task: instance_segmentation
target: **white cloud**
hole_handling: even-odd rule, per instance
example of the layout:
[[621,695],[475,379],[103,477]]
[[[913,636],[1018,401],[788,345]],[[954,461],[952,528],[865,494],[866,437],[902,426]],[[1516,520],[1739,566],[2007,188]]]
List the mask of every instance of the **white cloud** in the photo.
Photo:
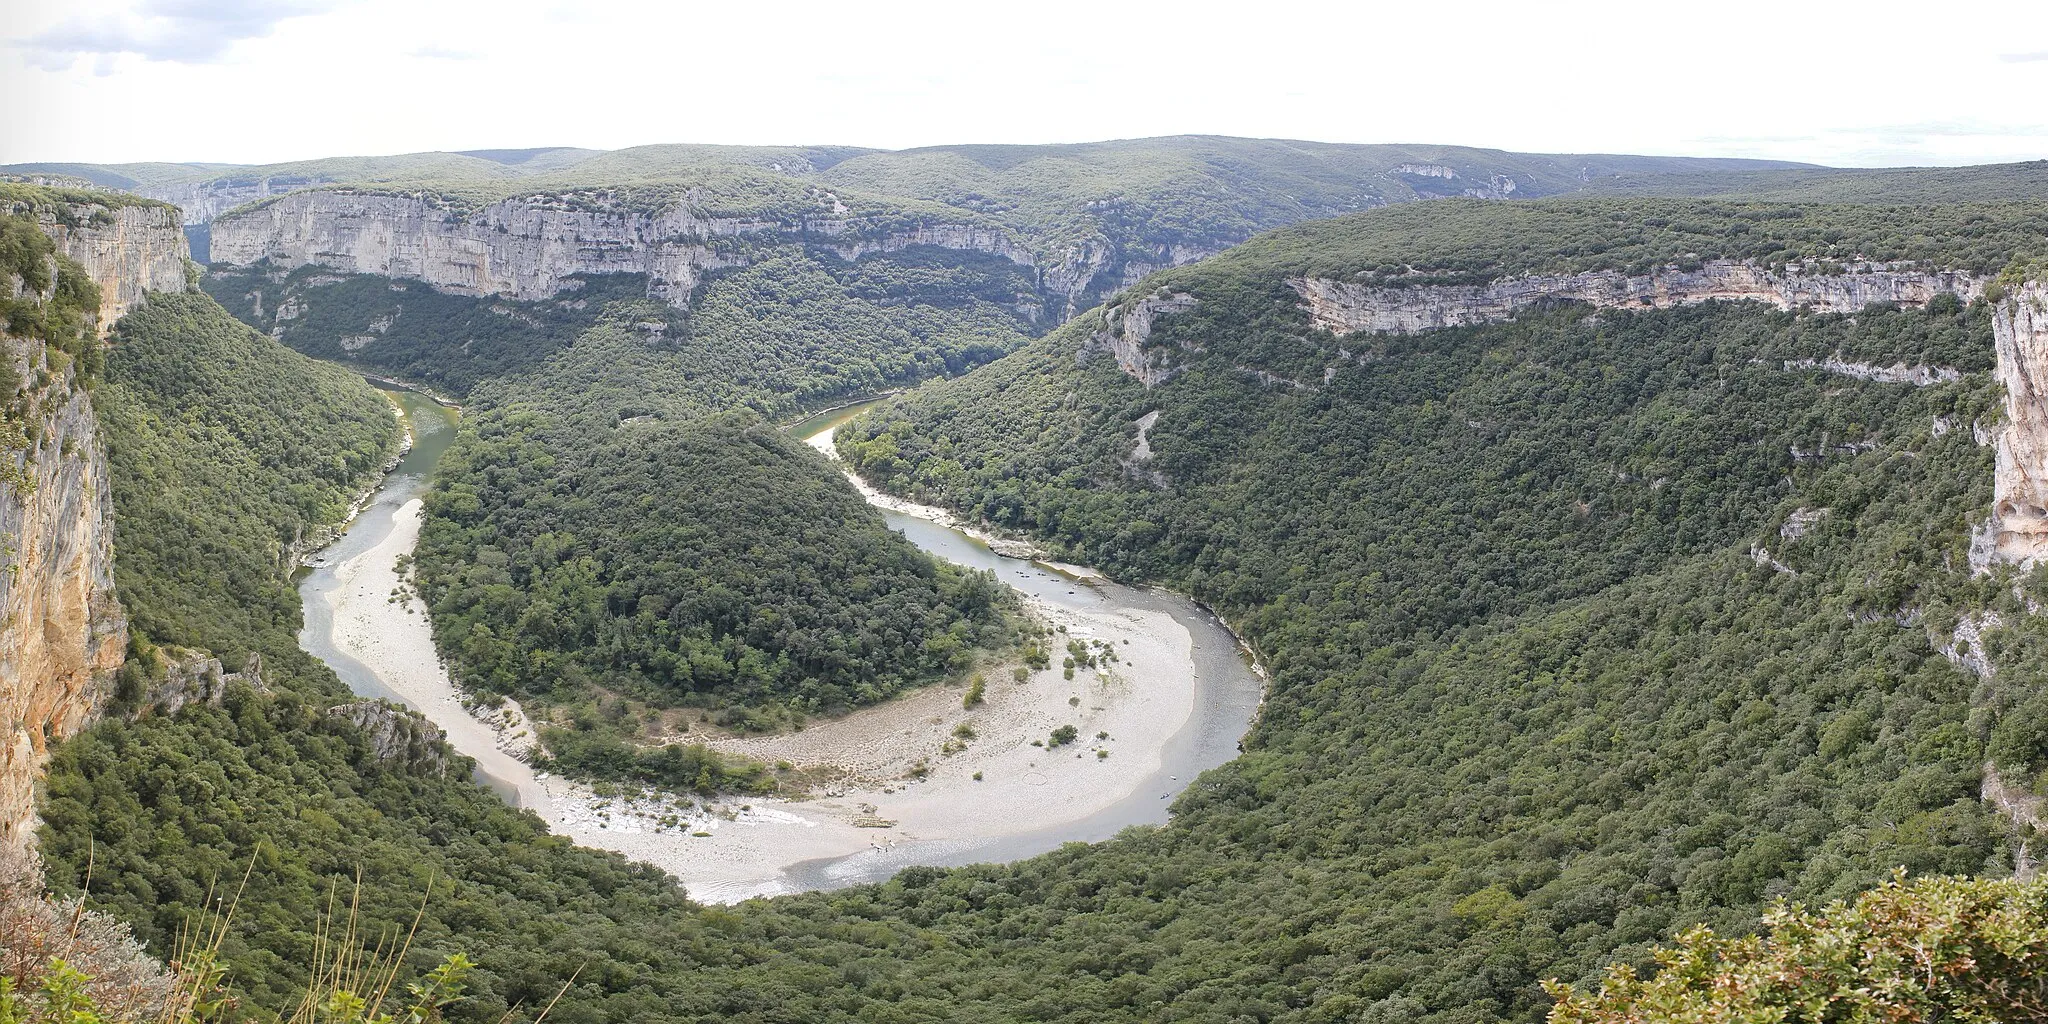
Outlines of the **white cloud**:
[[96,73],[105,74],[112,69],[110,58],[132,54],[152,61],[204,63],[218,62],[236,42],[267,37],[284,20],[329,12],[345,0],[143,0],[127,10],[102,13],[98,16],[76,16],[17,42],[33,64],[46,70],[64,70],[80,57],[96,58]]
[[1028,8],[926,0],[780,0],[773,4],[655,0],[228,0],[6,0],[10,33],[42,48],[0,52],[0,94],[11,98],[0,161],[184,159],[256,162],[335,155],[556,145],[608,148],[662,142],[855,144],[891,148],[959,142],[1052,142],[1200,132],[1354,142],[1442,142],[1528,151],[1760,156],[1825,163],[1970,162],[2048,157],[2048,114],[1995,98],[2034,95],[2048,82],[2048,62],[2000,58],[1997,41],[2048,37],[2048,5],[2034,0],[1982,0],[1971,16],[2001,33],[1912,34],[1848,1],[1722,0],[1711,19],[1692,8],[1583,0],[1533,8],[1523,0],[1468,0],[1455,24],[1413,2],[1273,0],[1251,7],[1200,0],[1038,0]]
[[468,61],[484,59],[484,54],[475,51],[430,44],[418,47],[408,51],[408,55],[419,59]]

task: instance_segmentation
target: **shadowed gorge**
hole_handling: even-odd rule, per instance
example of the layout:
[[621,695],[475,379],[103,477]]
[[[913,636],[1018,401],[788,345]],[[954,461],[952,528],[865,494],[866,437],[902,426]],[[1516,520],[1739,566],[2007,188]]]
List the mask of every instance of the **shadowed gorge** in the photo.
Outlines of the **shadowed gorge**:
[[[417,927],[398,976],[417,980],[458,952],[476,962],[446,1021],[534,1020],[567,1021],[1539,1022],[1696,1008],[1652,951],[1677,946],[1735,971],[1812,953],[1802,942],[1927,944],[1901,921],[1939,901],[1965,944],[2012,913],[2016,965],[2048,950],[2036,875],[2048,798],[2048,583],[2040,574],[2042,206],[2035,165],[1871,172],[1737,162],[1183,137],[1070,146],[562,148],[348,159],[266,167],[80,165],[61,171],[166,197],[212,231],[213,259],[190,292],[162,288],[159,230],[94,293],[32,210],[106,229],[167,208],[100,192],[35,192],[0,229],[9,274],[6,450],[62,490],[68,523],[105,504],[108,576],[128,629],[40,785],[40,845],[49,886],[125,923],[159,957],[223,880],[250,876],[220,950],[244,1020],[285,1019],[308,986],[324,903],[360,878],[358,946]],[[433,685],[381,704],[302,648],[298,569],[316,559],[308,609],[349,608],[357,654],[383,643]],[[369,497],[418,431],[364,376],[442,396],[445,439]],[[478,758],[522,772],[505,797],[478,782]],[[382,531],[322,550],[364,506]],[[105,288],[136,297],[94,344]]]

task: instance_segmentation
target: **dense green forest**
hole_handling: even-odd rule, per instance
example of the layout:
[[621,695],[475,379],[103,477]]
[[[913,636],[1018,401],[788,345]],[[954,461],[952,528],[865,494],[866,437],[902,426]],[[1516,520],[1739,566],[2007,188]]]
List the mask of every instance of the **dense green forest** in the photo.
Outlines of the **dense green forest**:
[[1640,275],[1662,265],[1693,267],[1708,259],[1748,260],[1778,269],[1797,261],[1812,273],[1831,263],[1911,261],[1981,275],[1997,274],[2015,255],[2032,252],[2048,229],[2048,204],[1999,203],[1928,207],[1824,206],[1728,200],[1630,198],[1600,200],[1562,199],[1537,203],[1499,203],[1460,199],[1392,207],[1273,231],[1210,260],[1148,278],[1151,288],[1191,288],[1209,280],[1220,290],[1275,287],[1282,276],[1310,276],[1400,287],[1486,283],[1513,275],[1618,270]]
[[[715,279],[688,314],[651,302],[615,302],[571,344],[528,371],[476,386],[456,444],[441,463],[416,561],[440,644],[459,680],[476,689],[575,707],[602,697],[653,707],[739,708],[750,725],[785,723],[884,699],[905,688],[964,670],[979,651],[1009,641],[1014,600],[989,578],[935,561],[892,532],[829,464],[767,419],[834,397],[963,370],[1022,343],[1015,316],[979,293],[973,265],[934,266],[929,254],[909,253],[836,267],[791,249]],[[561,767],[599,769],[618,756],[567,756]]]
[[[644,304],[632,307],[664,332],[658,356],[682,397],[712,408],[762,395],[754,404],[779,410],[833,396],[875,389],[988,361],[1020,344],[1035,305],[1035,282],[1022,268],[1000,257],[920,246],[850,261],[793,246],[763,246],[752,266],[716,275],[688,314]],[[238,317],[300,351],[464,395],[479,384],[533,371],[599,321],[615,305],[645,296],[643,275],[604,275],[582,278],[575,289],[552,301],[528,302],[446,295],[423,284],[302,267],[287,273],[258,268],[213,267],[202,282],[205,289]]]
[[534,366],[593,323],[608,301],[644,296],[646,280],[638,274],[591,278],[570,297],[554,302],[510,305],[492,300],[446,295],[418,283],[403,283],[372,275],[339,275],[311,266],[283,274],[266,267],[245,268],[212,267],[200,283],[205,291],[242,321],[274,336],[295,350],[318,358],[351,364],[461,396],[479,381]]
[[[1183,588],[1231,615],[1275,671],[1272,695],[1244,756],[1183,797],[1174,827],[1047,870],[1085,888],[1146,866],[1189,880],[1175,924],[1256,937],[1198,967],[1167,940],[1142,942],[1148,973],[1232,977],[1217,989],[1258,1017],[1474,1020],[1540,1013],[1540,976],[1581,977],[1696,922],[1740,933],[1770,897],[1837,898],[1878,882],[1892,866],[1947,872],[2009,871],[2005,825],[1974,798],[1987,755],[2031,773],[2048,763],[2032,708],[2044,699],[2030,659],[2015,656],[1993,692],[1934,651],[1961,615],[1988,605],[2018,619],[2015,595],[1967,572],[1968,527],[1989,501],[1990,455],[1956,425],[1996,419],[1988,309],[1943,299],[1926,310],[1801,317],[1746,305],[1638,312],[1563,310],[1509,324],[1344,342],[1312,331],[1281,279],[1312,257],[1339,274],[1394,246],[1370,227],[1442,211],[1444,234],[1479,237],[1492,217],[1495,253],[1562,251],[1574,234],[1607,239],[1640,228],[1589,204],[1446,204],[1392,210],[1281,232],[1161,282],[1199,298],[1195,310],[1158,321],[1150,344],[1177,354],[1184,372],[1151,390],[1087,353],[1087,320],[964,378],[932,385],[840,431],[841,450],[877,482],[1047,540],[1068,557]],[[1925,388],[1865,383],[1784,364],[1838,354],[1972,370],[1958,383]],[[1913,243],[1954,254],[2011,227],[1995,221]],[[1994,654],[2034,644],[2030,624],[1992,633]],[[1155,411],[1148,461],[1134,459],[1138,419]],[[1853,223],[1842,211],[1806,211],[1806,224]],[[1273,384],[1260,371],[1319,383]]]
[[[1187,590],[1230,616],[1273,669],[1272,691],[1243,757],[1190,786],[1172,824],[1002,867],[910,870],[886,884],[715,909],[696,907],[663,875],[550,839],[450,766],[382,761],[316,697],[234,692],[222,706],[104,724],[59,752],[45,809],[53,883],[89,892],[161,945],[209,884],[257,858],[229,957],[255,1005],[278,1006],[294,992],[326,883],[361,867],[372,921],[400,925],[432,882],[417,969],[459,948],[482,965],[456,1020],[487,1021],[578,979],[549,1020],[1534,1021],[1550,1006],[1542,979],[1590,982],[1696,923],[1741,935],[1773,898],[1849,898],[1892,872],[2009,872],[2012,835],[1975,795],[1987,758],[2030,787],[2048,764],[2048,627],[2021,612],[2041,582],[1968,573],[1969,530],[1989,503],[1992,455],[1971,434],[1999,414],[1985,304],[1804,317],[1741,304],[1639,312],[1558,309],[1505,324],[1402,338],[1334,339],[1311,330],[1282,279],[1304,267],[1491,273],[1601,237],[1622,239],[1615,266],[1718,252],[1764,258],[1812,243],[1970,261],[2026,239],[2028,210],[1870,218],[1834,210],[1756,221],[1728,203],[1687,204],[1683,230],[1644,229],[1641,205],[1447,203],[1377,212],[1275,237],[1163,281],[1201,300],[1153,331],[1184,371],[1150,390],[1085,350],[1100,313],[1028,343],[994,291],[967,302],[863,297],[822,258],[715,277],[688,311],[611,302],[578,335],[499,378],[479,373],[420,548],[421,577],[457,671],[510,692],[545,694],[573,670],[635,699],[868,700],[839,681],[892,665],[908,683],[1003,629],[985,580],[938,569],[892,538],[822,462],[769,425],[810,400],[992,364],[925,387],[841,433],[843,452],[875,480],[1040,537],[1070,557]],[[1961,379],[1916,389],[1785,365],[1835,354],[1957,367]],[[668,784],[703,766],[624,759],[600,727],[571,738],[590,770]],[[2001,672],[1989,687],[1937,651],[1964,615],[2003,612],[1983,646]],[[300,455],[244,466],[257,496],[322,485]],[[1364,234],[1439,209],[1446,234],[1491,246],[1464,265],[1419,227],[1392,242]],[[207,397],[233,404],[284,355],[244,333],[252,374],[207,379]],[[261,453],[296,444],[287,425],[256,415],[242,443]],[[234,586],[211,599],[262,622],[263,592]],[[201,467],[242,457],[225,441],[183,455]],[[1154,411],[1149,461],[1134,458],[1138,420]],[[175,561],[138,583],[169,593]],[[886,595],[844,585],[872,574],[891,581]],[[835,312],[778,320],[782,306]]]
[[94,395],[105,432],[116,517],[116,584],[138,638],[215,652],[234,671],[252,651],[282,678],[305,675],[314,663],[297,645],[300,605],[291,577],[301,545],[321,528],[339,523],[397,446],[398,424],[387,402],[356,375],[296,355],[246,327],[204,294],[159,294],[121,319],[109,351],[105,383]]

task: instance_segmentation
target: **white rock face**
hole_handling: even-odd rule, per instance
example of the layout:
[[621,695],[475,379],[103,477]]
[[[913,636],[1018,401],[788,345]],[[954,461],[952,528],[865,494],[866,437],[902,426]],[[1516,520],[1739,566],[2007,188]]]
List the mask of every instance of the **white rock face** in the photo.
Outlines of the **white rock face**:
[[[36,429],[23,447],[0,446],[0,848],[23,849],[34,831],[34,790],[51,741],[73,735],[96,718],[109,684],[126,657],[127,621],[114,592],[112,490],[92,399],[73,369],[48,373],[46,383],[0,397],[1,402],[23,402]],[[64,254],[79,262],[101,288],[100,324],[103,330],[152,290],[184,291],[186,243],[175,211],[162,207],[131,207],[110,211],[88,206],[67,211],[68,225],[50,213],[40,223]],[[53,370],[41,340],[12,338],[0,330],[0,358],[12,363],[20,380],[28,383]],[[20,280],[0,282],[7,295],[20,295]]]
[[256,177],[225,177],[201,182],[183,183],[142,190],[141,194],[179,206],[184,224],[193,225],[207,223],[228,210],[261,199],[314,185],[325,183],[331,179],[294,175]]
[[1127,312],[1121,307],[1112,307],[1106,313],[1105,327],[1093,334],[1077,355],[1084,360],[1097,351],[1111,354],[1121,371],[1151,387],[1169,380],[1179,368],[1167,364],[1165,353],[1147,351],[1146,347],[1156,318],[1162,315],[1181,312],[1194,308],[1197,300],[1185,292],[1150,296],[1133,303]]
[[1992,518],[1973,543],[1972,559],[1980,570],[1996,562],[2031,568],[2048,555],[2048,286],[2032,282],[2002,300],[1993,314],[1998,379],[2004,387],[2004,422],[1997,430],[1995,496]]
[[187,289],[186,266],[190,251],[176,210],[158,206],[130,206],[103,212],[97,224],[86,210],[80,211],[76,226],[68,225],[51,213],[40,217],[40,228],[55,241],[59,251],[82,265],[100,288],[102,301],[99,319],[102,335],[149,291],[183,292]]
[[[1000,227],[954,224],[919,225],[913,230],[892,233],[880,239],[857,240],[833,248],[841,257],[850,261],[871,253],[888,253],[919,245],[958,250],[977,251],[1001,256],[1022,267],[1035,269],[1037,264],[1032,254]],[[841,231],[846,229],[846,221],[837,221]]]
[[1755,300],[1786,310],[1803,306],[1819,311],[1853,313],[1874,302],[1919,305],[1944,292],[1969,300],[1981,294],[1983,282],[1961,273],[1879,269],[1835,275],[1779,274],[1743,261],[1710,261],[1694,272],[1667,268],[1634,277],[1618,271],[1517,277],[1481,285],[1401,288],[1362,285],[1323,278],[1297,278],[1288,282],[1302,297],[1315,325],[1339,335],[1360,332],[1408,333],[1506,320],[1528,310],[1559,301],[1580,301],[1603,307],[1665,308],[1718,300]]
[[[549,298],[574,287],[573,275],[646,273],[650,297],[682,306],[706,270],[745,264],[745,249],[729,241],[747,236],[810,242],[847,260],[921,245],[993,254],[1035,272],[1038,287],[1062,321],[1077,314],[1104,274],[1120,269],[1123,284],[1136,279],[1131,275],[1201,259],[1214,251],[1195,245],[1163,246],[1155,259],[1116,264],[1116,246],[1106,237],[1093,237],[1053,253],[1037,252],[1004,226],[982,223],[930,222],[888,231],[846,216],[843,205],[820,206],[817,218],[715,217],[696,213],[687,198],[674,209],[652,214],[614,205],[598,193],[577,198],[521,197],[466,211],[418,197],[323,189],[290,193],[263,205],[213,219],[209,259],[243,267],[266,259],[289,269],[312,264],[340,271],[420,280],[445,293],[533,300]],[[1036,302],[1017,307],[1027,317],[1037,317]]]
[[316,191],[291,194],[260,207],[214,221],[210,256],[216,262],[245,265],[268,259],[288,268],[312,264],[344,272],[417,279],[447,293],[533,300],[548,298],[575,286],[567,279],[578,274],[644,273],[649,277],[649,296],[678,304],[685,302],[704,270],[734,264],[734,258],[714,252],[713,241],[779,230],[780,224],[755,219],[699,217],[685,207],[653,215],[557,200],[511,200],[468,211],[448,208],[418,197]]

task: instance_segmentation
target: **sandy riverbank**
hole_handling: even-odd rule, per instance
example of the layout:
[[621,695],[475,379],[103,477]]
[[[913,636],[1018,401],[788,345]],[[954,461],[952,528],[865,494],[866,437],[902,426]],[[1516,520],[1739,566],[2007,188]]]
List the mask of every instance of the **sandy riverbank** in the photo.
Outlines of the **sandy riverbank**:
[[[807,800],[730,800],[703,807],[693,801],[602,799],[585,787],[537,773],[513,753],[529,741],[515,708],[490,725],[469,713],[437,660],[425,614],[394,568],[399,555],[412,550],[420,527],[420,502],[415,498],[396,509],[388,537],[333,568],[340,586],[329,592],[338,647],[370,668],[391,691],[444,728],[450,743],[562,835],[662,867],[678,876],[698,899],[723,902],[794,890],[786,869],[801,862],[930,841],[969,842],[1022,834],[1086,817],[1128,796],[1160,767],[1160,749],[1193,713],[1189,632],[1164,613],[1130,609],[1084,612],[1039,604],[1033,611],[1055,627],[1054,648],[1070,639],[1106,644],[1117,658],[1065,679],[1059,661],[1017,683],[1009,665],[987,668],[984,704],[963,708],[964,686],[936,686],[793,733],[712,741],[716,748],[761,760],[838,767],[847,777],[827,793]],[[1065,724],[1074,726],[1078,740],[1056,750],[1034,745]],[[974,732],[970,740],[956,733],[963,723]]]
[[[479,716],[468,711],[438,660],[425,611],[396,570],[399,557],[412,551],[421,526],[421,502],[402,491],[366,515],[361,550],[322,570],[333,575],[309,621],[328,621],[334,653],[360,663],[381,690],[428,715],[499,790],[579,844],[612,850],[671,871],[698,900],[727,902],[790,891],[945,858],[996,856],[1067,828],[1088,830],[1084,838],[1102,838],[1130,821],[1163,820],[1165,799],[1184,785],[1165,755],[1216,717],[1215,709],[1197,703],[1197,644],[1185,614],[1108,584],[1085,567],[1005,562],[1001,575],[1028,578],[1049,598],[1026,596],[1032,614],[1053,631],[1046,642],[1053,666],[1016,681],[1012,664],[984,666],[985,701],[963,708],[964,684],[926,687],[889,703],[776,736],[714,738],[709,744],[731,754],[829,769],[840,780],[811,798],[699,801],[686,797],[600,798],[585,786],[536,772],[521,758],[533,739],[515,704]],[[876,504],[977,537],[999,550],[1018,545],[962,528],[948,513],[881,495],[853,480]],[[1115,653],[1065,679],[1061,666],[1069,639]],[[1053,730],[1072,725],[1075,741],[1049,748]],[[830,455],[830,433],[807,440]]]
[[845,478],[875,507],[926,520],[973,538],[994,552],[1008,557],[1039,561],[1075,578],[1103,578],[1094,569],[1045,561],[1045,552],[1031,541],[997,536],[977,525],[965,522],[949,510],[934,506],[919,504],[878,490],[847,468],[839,457],[834,443],[837,427],[831,427],[804,439],[806,443],[840,466]]

